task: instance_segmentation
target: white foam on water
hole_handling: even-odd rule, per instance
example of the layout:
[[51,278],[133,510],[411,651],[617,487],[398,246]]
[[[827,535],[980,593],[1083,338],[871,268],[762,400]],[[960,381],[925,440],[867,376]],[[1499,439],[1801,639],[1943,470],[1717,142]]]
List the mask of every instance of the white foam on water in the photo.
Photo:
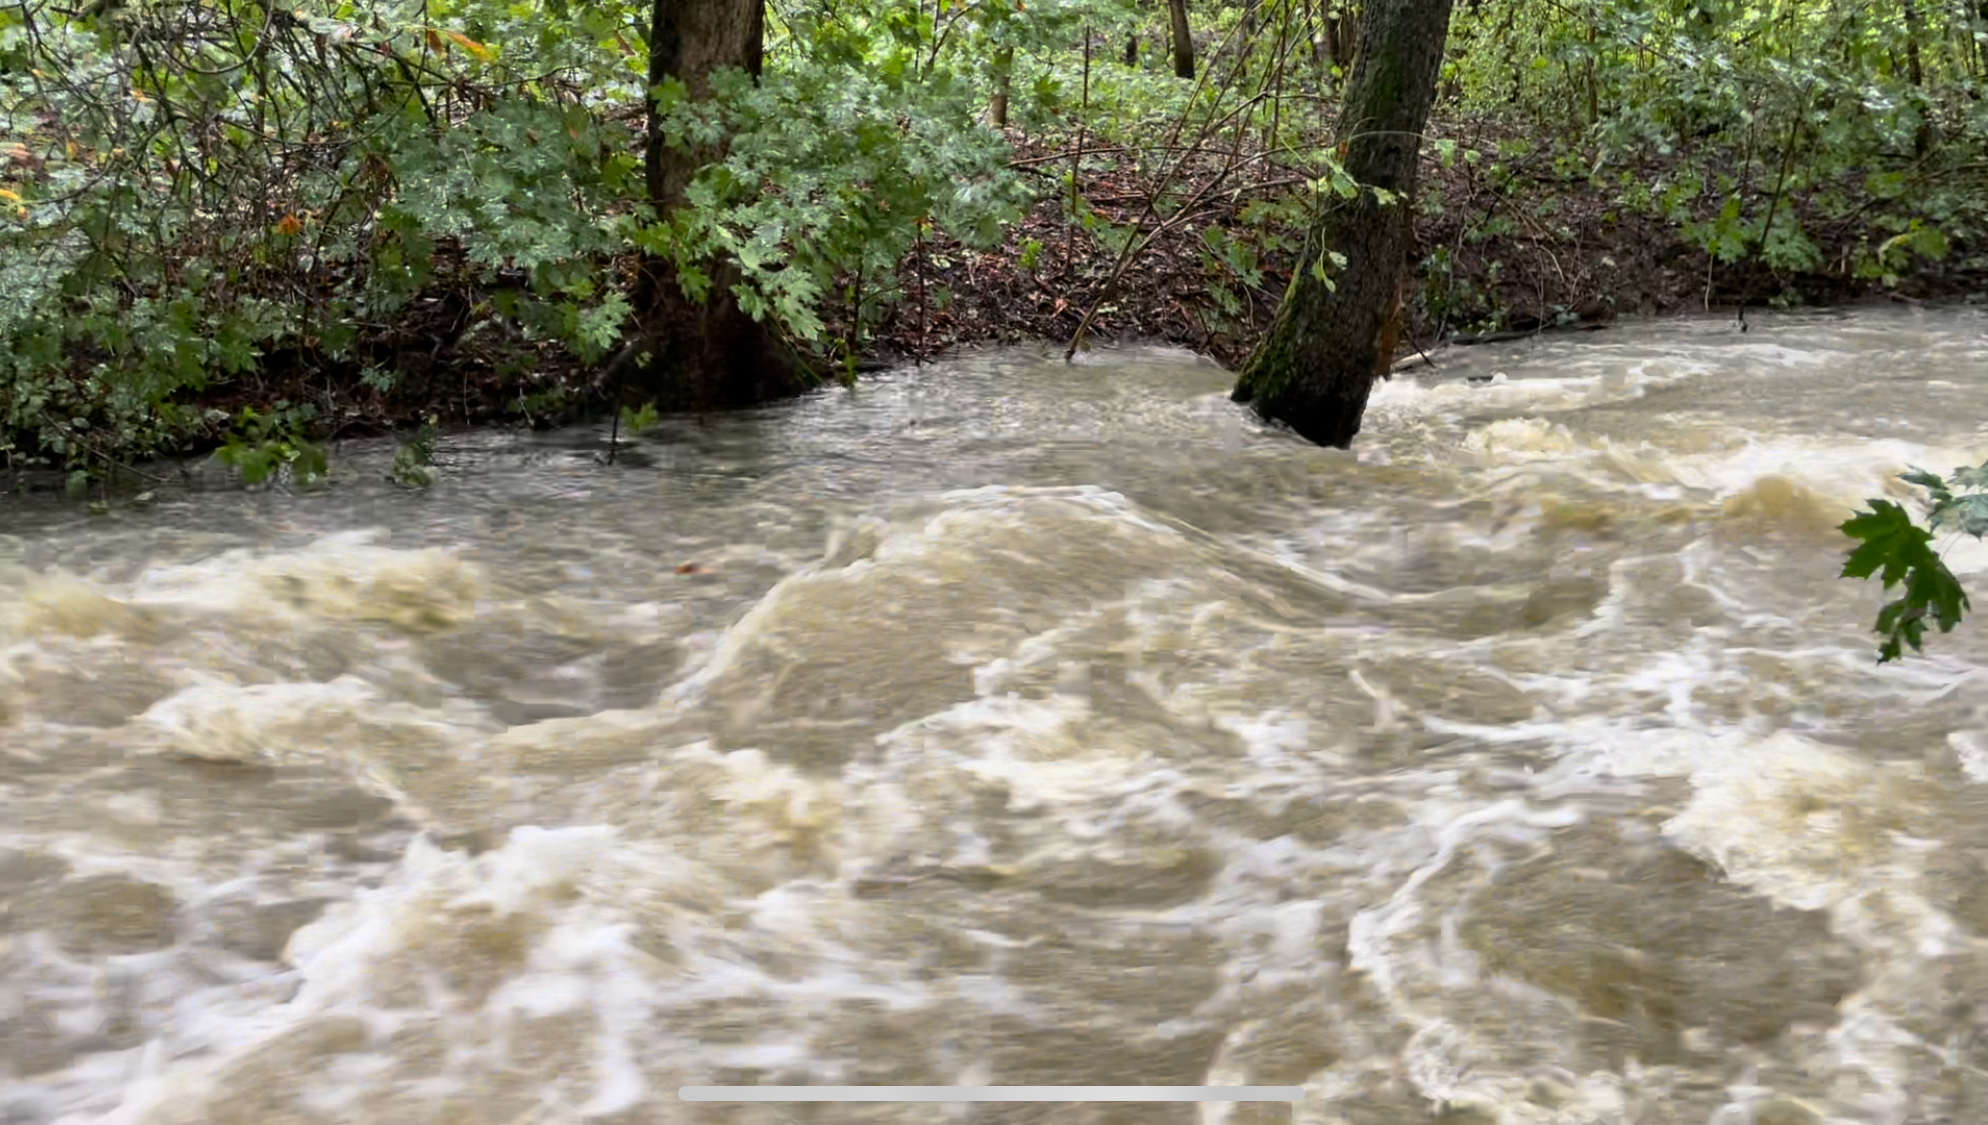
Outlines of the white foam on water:
[[1835,437],[1759,436],[1740,447],[1716,454],[1683,458],[1710,489],[1722,496],[1734,495],[1767,477],[1782,477],[1799,482],[1822,496],[1860,505],[1869,496],[1895,497],[1919,492],[1897,482],[1897,476],[1914,465],[1943,473],[1954,464],[1981,462],[1980,451],[1930,446],[1895,438],[1846,442]]
[[1368,409],[1384,415],[1445,415],[1467,410],[1526,409],[1571,409],[1595,400],[1603,382],[1598,377],[1534,377],[1511,379],[1500,370],[1488,382],[1472,383],[1457,379],[1428,383],[1400,377],[1377,384],[1369,396]]
[[1683,357],[1655,357],[1636,360],[1625,367],[1610,367],[1606,361],[1571,350],[1562,358],[1580,357],[1579,362],[1595,370],[1595,374],[1573,374],[1533,362],[1528,356],[1501,351],[1474,355],[1453,352],[1449,355],[1464,362],[1444,364],[1443,371],[1458,370],[1487,382],[1471,382],[1461,378],[1400,377],[1378,383],[1370,394],[1368,409],[1383,416],[1411,417],[1522,410],[1557,412],[1642,397],[1651,391],[1699,377],[1717,370],[1710,362]]
[[1988,783],[1988,731],[1954,731],[1947,736],[1948,745],[1952,749],[1963,772],[1969,779],[1977,783]]
[[339,728],[354,722],[382,702],[370,685],[349,675],[326,683],[287,683],[244,685],[210,681],[190,686],[153,705],[134,721],[134,739],[141,747],[198,759],[272,765],[320,764],[337,753]]
[[1794,370],[1808,370],[1828,361],[1832,356],[1831,352],[1815,349],[1805,349],[1767,341],[1734,341],[1726,344],[1724,350],[1728,356],[1741,362],[1736,365],[1748,374],[1759,375],[1758,367],[1762,365]]
[[[612,827],[596,825],[554,829],[519,828],[502,847],[475,858],[416,840],[386,883],[335,907],[294,935],[285,954],[302,983],[292,1000],[237,1026],[237,1039],[215,1059],[163,1068],[154,1081],[136,1083],[109,1121],[179,1120],[208,1097],[229,1097],[241,1082],[281,1080],[322,1105],[346,1105],[363,1118],[365,1097],[380,1094],[381,1066],[327,1070],[309,1081],[294,1073],[262,1075],[263,1058],[332,1017],[356,1018],[372,1043],[439,1019],[465,1072],[444,1085],[470,1095],[477,1089],[476,1073],[523,1067],[555,1095],[571,1086],[570,1062],[585,1067],[580,1113],[618,1113],[646,1097],[657,1051],[653,1012],[670,969],[635,941],[638,929],[669,917],[643,911],[695,888],[696,866],[652,845],[628,842]],[[562,1045],[572,1059],[516,1057],[517,1038],[531,1021],[575,1017],[578,1038]]]
[[[1349,967],[1362,972],[1391,1012],[1414,1032],[1401,1057],[1404,1069],[1420,1095],[1435,1102],[1477,1107],[1497,1114],[1499,1120],[1558,1121],[1562,1118],[1527,1116],[1527,1077],[1495,1064],[1496,1052],[1444,1012],[1443,999],[1450,990],[1479,987],[1474,958],[1454,937],[1455,919],[1445,913],[1435,926],[1444,939],[1431,944],[1419,938],[1431,921],[1423,889],[1460,859],[1476,853],[1484,841],[1541,839],[1545,831],[1580,823],[1585,815],[1575,806],[1537,807],[1520,798],[1446,811],[1432,803],[1419,810],[1434,845],[1433,852],[1398,885],[1384,903],[1353,916],[1347,938]],[[1598,1074],[1596,1084],[1581,1083],[1570,1098],[1575,1113],[1589,1113],[1619,1103],[1618,1080]]]
[[295,551],[234,550],[196,564],[153,568],[136,581],[129,596],[132,604],[217,612],[249,619],[350,621],[386,625],[411,631],[428,631],[457,623],[474,614],[485,583],[478,570],[444,549],[403,550],[381,545],[386,533],[375,528],[331,534]]
[[1720,865],[1732,878],[1788,906],[1829,912],[1836,927],[1875,948],[1909,950],[1913,956],[1931,957],[1955,950],[1964,939],[1952,920],[1924,897],[1923,851],[1902,840],[1893,818],[1909,815],[1909,798],[1897,790],[1904,779],[1854,754],[1815,743],[1789,732],[1778,732],[1705,762],[1693,774],[1695,792],[1687,808],[1665,825],[1665,830]]
[[1941,979],[1942,968],[1980,943],[1931,897],[1927,861],[1940,847],[1931,837],[1949,827],[1932,812],[1927,788],[1933,784],[1916,764],[1880,763],[1782,731],[1754,744],[1743,754],[1707,763],[1694,774],[1695,793],[1685,809],[1664,826],[1667,833],[1719,864],[1731,879],[1779,903],[1826,912],[1835,931],[1851,937],[1873,957],[1860,990],[1839,1004],[1840,1018],[1823,1034],[1808,1065],[1812,1073],[1833,1080],[1832,1108],[1870,1120],[1901,1121],[1916,1105],[1927,1059],[1944,1054],[1954,1044],[1927,1040],[1909,1027],[1925,1025],[1925,1012],[1937,1004],[1977,1005],[1980,999]]
[[[1495,989],[1515,1010],[1572,1020],[1563,1001],[1488,976],[1459,930],[1459,888],[1580,820],[1589,796],[1632,804],[1647,781],[1689,778],[1695,792],[1666,830],[1762,896],[1825,910],[1892,974],[1846,1003],[1830,1041],[1842,1073],[1890,1074],[1867,1097],[1886,1113],[1924,1065],[1897,1015],[1913,959],[1954,951],[1965,937],[1930,903],[1919,842],[1869,823],[1915,825],[1908,788],[1925,780],[1707,706],[1705,694],[1772,694],[1745,662],[1757,654],[1911,706],[1952,688],[1972,669],[1935,661],[1853,679],[1851,653],[1810,635],[1777,650],[1759,632],[1805,628],[1794,604],[1749,605],[1715,537],[1690,543],[1675,571],[1654,555],[1614,561],[1605,602],[1579,624],[1465,643],[1402,626],[1319,628],[1269,619],[1277,585],[1238,577],[1286,563],[1276,580],[1370,610],[1426,606],[1448,597],[1352,581],[1288,552],[1215,546],[1106,489],[990,487],[924,498],[840,529],[820,562],[784,580],[733,623],[659,705],[500,730],[471,706],[399,703],[377,678],[262,684],[176,671],[175,691],[113,736],[124,746],[193,757],[375,773],[387,792],[450,759],[464,777],[571,773],[543,786],[567,827],[516,827],[478,856],[416,841],[383,876],[296,933],[264,996],[236,986],[181,997],[182,1018],[143,1050],[92,1057],[36,1092],[75,1122],[194,1123],[222,1100],[357,1122],[458,1113],[489,1120],[571,1120],[662,1104],[671,1085],[727,1067],[831,1076],[867,1044],[826,1042],[822,1029],[850,1011],[971,1013],[1073,1028],[1110,1020],[1115,1002],[1023,972],[1069,944],[1108,982],[1125,939],[1188,935],[1213,941],[1215,986],[1146,1021],[1168,1034],[1222,1031],[1213,1077],[1247,1080],[1279,1035],[1330,1045],[1337,1062],[1316,1066],[1298,1119],[1321,1124],[1380,1082],[1529,1125],[1628,1120],[1647,1073],[1548,1074],[1554,1098],[1532,1101],[1529,1075],[1458,1008]],[[1708,371],[1699,360],[1648,359],[1620,374],[1375,389],[1382,419],[1533,411],[1474,430],[1453,462],[1464,496],[1600,492],[1640,502],[1749,500],[1770,521],[1858,504],[1900,467],[1970,460],[1899,441],[1849,449],[1797,435],[1677,449],[1594,438],[1553,416]],[[491,606],[484,578],[451,553],[395,551],[363,531],[290,552],[241,552],[150,573],[129,588],[50,580],[36,652],[127,645],[150,614],[377,639],[444,628]],[[841,656],[874,658],[864,675],[907,678],[928,669],[857,634],[849,619],[901,600],[931,611],[913,622],[943,636],[914,659],[956,665],[967,691],[872,726],[803,764],[783,735],[838,729],[809,715],[717,728],[706,695]],[[1426,657],[1433,677],[1520,650],[1551,656],[1544,670],[1492,674],[1539,705],[1518,723],[1470,722],[1360,670],[1375,655]],[[1067,873],[1166,883],[1159,898],[1093,910],[1082,888],[1038,902],[1036,880]],[[1713,626],[1664,632],[1640,616],[1665,585],[1697,585],[1718,605]],[[682,635],[688,615],[670,603],[640,603],[605,620],[646,643]],[[1305,709],[1320,690],[1371,703],[1372,728],[1340,730]],[[1425,759],[1386,770],[1352,753],[1373,732],[1402,736]],[[1817,359],[1767,340],[1730,354],[1770,375]],[[1087,673],[1107,663],[1156,707],[1093,698]],[[1527,533],[1455,531],[1458,542],[1487,550],[1526,547]],[[1305,509],[1334,536],[1389,515]],[[899,871],[905,897],[859,898],[852,881]],[[122,795],[103,807],[125,821],[156,819],[157,807]],[[57,964],[51,986],[87,992],[88,969]],[[1750,1115],[1773,1096],[1748,1078],[1732,1097]],[[945,1073],[988,1075],[988,1058],[966,1048]],[[1292,648],[1329,670],[1329,685],[1293,673]],[[1037,620],[1004,617],[1019,591],[1037,599]],[[1964,770],[1981,768],[1965,731],[1950,738]],[[1450,501],[1459,482],[1431,475],[1427,498]],[[1269,675],[1301,682],[1296,694],[1261,691]],[[1235,829],[1196,810],[1244,809]],[[1333,813],[1289,833],[1308,805]],[[424,769],[392,772],[404,752]]]
[[1309,770],[1316,765],[1316,756],[1321,753],[1332,754],[1309,717],[1281,708],[1275,708],[1252,716],[1217,714],[1211,718],[1215,726],[1237,736],[1246,748],[1250,758],[1264,771],[1282,775]]

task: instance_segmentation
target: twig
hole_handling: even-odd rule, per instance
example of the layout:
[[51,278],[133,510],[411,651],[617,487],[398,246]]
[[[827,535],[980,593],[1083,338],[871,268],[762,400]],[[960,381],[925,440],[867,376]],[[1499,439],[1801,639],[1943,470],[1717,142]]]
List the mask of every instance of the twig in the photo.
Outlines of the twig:
[[[1793,160],[1796,141],[1800,134],[1813,81],[1804,88],[1791,123],[1775,185],[1759,239],[1748,262],[1748,274],[1758,264],[1764,255],[1766,241],[1771,235],[1772,225],[1782,197],[1786,179]],[[1742,294],[1738,307],[1737,321],[1742,333],[1747,330],[1745,315],[1745,294]]]
[[1067,276],[1074,264],[1074,227],[1079,207],[1082,158],[1088,121],[1092,40],[1092,28],[1087,22],[1084,27],[1084,38],[1081,104],[1076,147],[1071,159],[1070,186],[1070,209],[1066,219],[1064,270]]
[[914,361],[916,365],[922,365],[927,348],[927,329],[926,316],[927,308],[924,272],[924,220],[921,216],[915,225],[914,274],[918,290],[918,344]]
[[57,429],[71,442],[81,446],[98,459],[153,483],[164,484],[171,483],[169,478],[162,477],[143,471],[128,463],[108,455],[86,438],[78,435],[51,415],[45,414],[41,420]]
[[[1073,358],[1096,316],[1113,294],[1130,263],[1164,231],[1202,200],[1240,165],[1240,126],[1237,143],[1228,157],[1228,163],[1170,219],[1162,222],[1150,235],[1129,237],[1121,249],[1113,268],[1084,314],[1065,351],[1066,363]],[[1202,125],[1193,147],[1198,151],[1203,141],[1222,123],[1240,118],[1271,94],[1267,88],[1258,92],[1218,119],[1212,112]],[[1183,162],[1177,161],[1168,168],[1149,198],[1138,223],[1157,216],[1158,201],[1178,173]],[[1167,142],[1169,146],[1175,144],[1185,126],[1195,99],[1191,93],[1186,107],[1175,121]],[[1217,48],[1216,56],[1223,53],[1241,28],[1239,23]],[[1215,68],[1209,67],[1202,70],[1193,91],[1197,94]],[[1244,53],[1238,52],[1228,74],[1232,78],[1244,62]]]

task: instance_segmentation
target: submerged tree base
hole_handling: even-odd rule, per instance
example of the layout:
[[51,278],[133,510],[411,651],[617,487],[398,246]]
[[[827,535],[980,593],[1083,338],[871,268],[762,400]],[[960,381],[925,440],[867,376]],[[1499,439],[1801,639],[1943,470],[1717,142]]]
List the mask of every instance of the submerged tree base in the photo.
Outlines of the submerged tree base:
[[595,382],[614,384],[617,398],[642,400],[666,411],[708,411],[752,406],[794,397],[822,383],[818,371],[789,341],[745,312],[730,292],[735,270],[720,268],[707,301],[698,304],[685,296],[675,278],[654,266],[641,288],[646,315],[640,331],[608,362]]
[[1299,268],[1267,336],[1242,373],[1232,397],[1252,404],[1261,416],[1282,421],[1316,444],[1345,448],[1358,432],[1373,382],[1389,373],[1399,332],[1403,278],[1410,244],[1410,210],[1418,184],[1422,137],[1433,101],[1451,10],[1450,0],[1370,0],[1362,21],[1358,51],[1339,126],[1345,175],[1359,186],[1321,209],[1309,230]]
[[[1327,447],[1347,448],[1358,433],[1373,383],[1391,358],[1391,351],[1379,347],[1380,327],[1364,324],[1375,314],[1307,277],[1296,283],[1268,334],[1242,371],[1230,398],[1249,405],[1258,416],[1285,424],[1308,441]],[[1320,332],[1319,326],[1334,325],[1337,330]]]
[[1298,273],[1265,336],[1244,367],[1231,396],[1234,401],[1249,404],[1260,417],[1281,422],[1309,441],[1333,448],[1347,448],[1358,433],[1373,383],[1389,371],[1400,320],[1399,277],[1404,266],[1406,226],[1397,208],[1383,207],[1365,192],[1357,199],[1338,202],[1320,217],[1307,242],[1306,258],[1319,262],[1329,246],[1365,268],[1350,269],[1330,283],[1310,270]]

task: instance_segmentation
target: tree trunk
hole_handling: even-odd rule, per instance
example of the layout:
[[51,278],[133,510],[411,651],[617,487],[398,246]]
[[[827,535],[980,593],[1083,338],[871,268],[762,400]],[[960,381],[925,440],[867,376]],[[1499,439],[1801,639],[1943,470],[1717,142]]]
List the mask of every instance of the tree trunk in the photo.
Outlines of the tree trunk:
[[1195,56],[1185,0],[1168,0],[1171,26],[1172,46],[1176,76],[1191,80],[1195,75]]
[[1903,0],[1903,14],[1907,35],[1907,73],[1910,84],[1916,88],[1924,87],[1924,74],[1920,44],[1924,36],[1923,22],[1915,0]]
[[1978,24],[1972,37],[1976,50],[1976,77],[1988,78],[1988,0],[1981,0],[1974,6]]
[[1343,67],[1350,61],[1345,57],[1348,53],[1345,33],[1341,25],[1346,18],[1345,7],[1348,0],[1322,0],[1320,7],[1320,28],[1317,39],[1318,49],[1326,68]]
[[1974,72],[1977,79],[1988,78],[1988,0],[1979,0],[1975,5],[1975,24],[1972,30],[1973,34],[1968,36],[1974,48]]
[[1004,46],[997,49],[994,59],[994,92],[991,100],[990,113],[991,123],[994,128],[1005,128],[1008,124],[1014,53],[1013,46]]
[[[666,407],[705,409],[747,405],[797,394],[813,382],[805,362],[779,334],[742,311],[732,291],[741,276],[735,262],[713,261],[702,268],[712,283],[703,303],[693,302],[684,293],[672,264],[661,256],[645,255],[634,301],[640,326],[632,346],[647,357],[638,363],[637,389]],[[654,0],[651,13],[645,176],[648,199],[659,219],[688,204],[689,188],[698,170],[723,156],[722,148],[672,146],[664,134],[653,89],[672,79],[682,82],[693,98],[708,98],[712,73],[737,67],[757,78],[762,69],[764,26],[763,0]]]
[[[1451,0],[1368,0],[1340,125],[1345,169],[1363,188],[1357,199],[1323,201],[1308,234],[1305,252],[1271,329],[1243,370],[1232,396],[1266,418],[1282,421],[1316,444],[1346,448],[1358,432],[1373,382],[1387,374],[1400,321],[1400,296],[1408,247],[1410,206],[1418,175],[1421,134],[1432,104],[1450,18]],[[1311,268],[1333,250],[1347,259],[1328,287]],[[1368,189],[1382,188],[1396,198],[1384,208]]]
[[1335,64],[1350,72],[1355,52],[1355,44],[1358,31],[1358,22],[1348,3],[1342,0],[1334,25],[1335,45]]
[[1924,159],[1930,151],[1935,140],[1932,107],[1928,100],[1916,93],[1926,84],[1920,43],[1925,36],[1924,23],[1915,0],[1904,0],[1903,13],[1907,36],[1907,73],[1909,82],[1914,87],[1913,106],[1921,118],[1914,136],[1914,152],[1916,157]]

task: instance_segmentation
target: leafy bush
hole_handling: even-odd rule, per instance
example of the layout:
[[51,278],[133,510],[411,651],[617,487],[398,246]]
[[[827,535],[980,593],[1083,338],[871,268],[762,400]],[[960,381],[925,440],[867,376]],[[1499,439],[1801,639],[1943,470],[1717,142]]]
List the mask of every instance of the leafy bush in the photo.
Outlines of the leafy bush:
[[294,409],[280,399],[273,413],[261,413],[250,407],[243,408],[226,443],[215,452],[216,459],[239,470],[245,484],[258,485],[277,477],[287,477],[293,484],[307,486],[321,481],[328,473],[327,457],[322,446],[309,441],[303,435],[303,428],[316,414],[309,404]]
[[[294,433],[337,421],[340,395],[426,412],[440,391],[431,367],[479,364],[505,384],[501,402],[535,422],[569,409],[594,388],[546,371],[548,358],[585,368],[619,348],[636,317],[626,285],[638,252],[666,255],[695,297],[714,258],[738,264],[740,305],[797,339],[850,360],[887,306],[905,296],[899,265],[938,236],[989,247],[1038,195],[1068,202],[1069,229],[1116,261],[1095,309],[1158,228],[1196,222],[1213,299],[1238,319],[1299,251],[1290,234],[1319,195],[1348,190],[1328,148],[1338,64],[1322,46],[1347,5],[1196,3],[1204,66],[1193,83],[1122,58],[1128,35],[1156,46],[1164,10],[1137,0],[1004,0],[926,5],[884,0],[769,5],[764,80],[720,75],[715,98],[693,103],[675,83],[647,90],[646,3],[629,0],[309,0],[273,7],[256,0],[128,0],[71,8],[67,0],[0,4],[0,456],[81,470],[203,441],[260,449],[236,427],[241,403],[309,397],[323,409]],[[1978,12],[1884,0],[1865,6],[1758,7],[1735,0],[1519,0],[1459,7],[1445,81],[1453,106],[1508,127],[1500,144],[1469,142],[1462,158],[1503,198],[1539,192],[1535,179],[1619,183],[1623,203],[1665,217],[1717,259],[1789,270],[1832,268],[1880,282],[1983,245],[1988,201],[1979,155],[1988,136]],[[1547,211],[1529,204],[1485,214],[1428,259],[1445,284],[1426,299],[1436,318],[1466,317],[1498,279],[1460,273],[1456,256]],[[688,209],[652,215],[640,164],[653,94],[668,143],[725,152],[695,178]],[[1083,141],[1068,161],[1018,160],[983,117],[997,90],[1006,94],[1012,127],[1050,141]],[[1111,162],[1161,183],[1143,212],[1084,198],[1081,187]],[[1200,220],[1254,162],[1290,190],[1249,203],[1226,228]],[[1029,237],[1019,252],[1025,272],[1077,256]],[[1822,263],[1822,245],[1857,247],[1843,262]]]
[[[541,343],[593,363],[619,343],[631,316],[621,261],[635,248],[674,256],[692,290],[707,282],[697,267],[719,253],[743,266],[742,305],[804,340],[821,342],[821,306],[841,278],[854,277],[857,312],[895,295],[895,270],[912,243],[933,226],[987,245],[1025,200],[1002,138],[975,120],[991,87],[984,52],[1019,47],[1024,69],[1083,18],[1131,10],[1116,3],[963,6],[931,12],[877,0],[774,19],[767,81],[722,78],[719,99],[694,105],[664,90],[665,129],[674,144],[731,137],[729,156],[698,176],[692,208],[672,217],[647,214],[640,158],[647,4],[558,0],[382,0],[365,8],[327,0],[281,9],[241,0],[188,6],[148,0],[70,11],[43,0],[0,9],[0,454],[86,467],[112,450],[129,457],[227,436],[198,399],[283,364],[384,393],[407,386],[388,341],[444,284],[473,297],[441,342],[501,341],[495,364],[529,371]],[[543,408],[567,396],[548,385],[519,390],[519,409]]]
[[[1504,118],[1557,146],[1582,152],[1591,176],[1621,168],[1624,199],[1684,225],[1689,237],[1721,263],[1757,258],[1775,271],[1823,269],[1817,234],[1861,229],[1872,248],[1850,266],[1860,277],[1896,277],[1900,250],[1933,262],[1946,256],[1950,242],[1980,247],[1988,230],[1988,195],[1978,156],[1988,137],[1979,44],[1988,24],[1966,9],[1920,5],[1911,0],[1790,8],[1732,0],[1586,0],[1571,7],[1554,0],[1519,0],[1515,6],[1459,7],[1447,72],[1450,87],[1472,113]],[[1685,156],[1683,170],[1652,185],[1643,174],[1657,162],[1673,168]]]
[[431,414],[413,435],[397,445],[388,476],[390,480],[404,488],[419,489],[429,487],[434,481],[433,471],[438,419]]
[[627,84],[628,61],[564,25],[505,25],[517,38],[499,50],[461,29],[485,16],[443,3],[388,2],[367,13],[330,3],[295,11],[235,0],[190,6],[138,0],[73,17],[40,0],[0,10],[0,50],[27,63],[0,74],[0,144],[14,164],[0,231],[0,450],[78,464],[100,449],[145,454],[212,432],[213,417],[188,407],[192,395],[251,376],[281,353],[289,363],[362,367],[354,345],[380,330],[434,280],[442,244],[450,242],[520,330],[597,353],[627,313],[625,301],[601,280],[602,256],[620,246],[614,215],[631,185],[630,134],[578,91]]

